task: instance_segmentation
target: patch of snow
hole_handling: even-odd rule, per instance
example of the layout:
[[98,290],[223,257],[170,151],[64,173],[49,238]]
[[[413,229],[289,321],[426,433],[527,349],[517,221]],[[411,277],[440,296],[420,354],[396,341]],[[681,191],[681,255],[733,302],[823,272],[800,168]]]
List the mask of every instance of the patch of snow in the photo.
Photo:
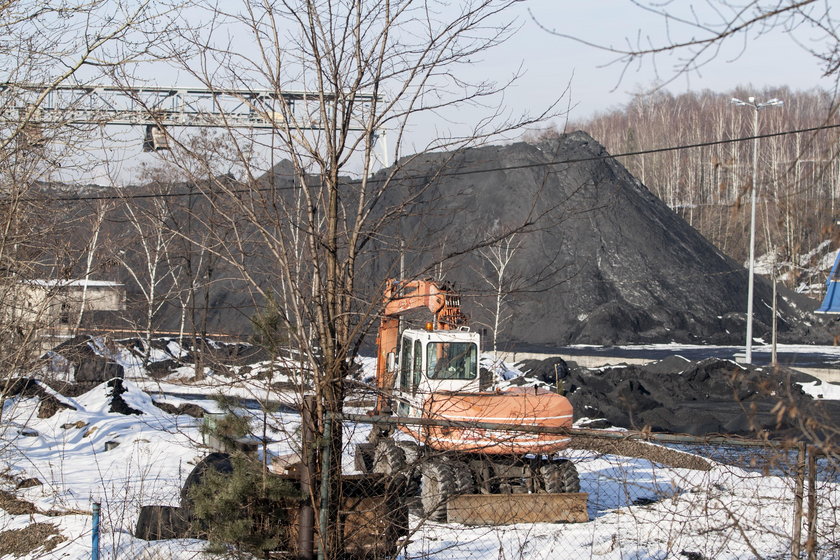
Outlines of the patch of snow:
[[808,383],[798,383],[805,393],[818,400],[840,400],[840,385],[833,384],[827,382],[816,381]]

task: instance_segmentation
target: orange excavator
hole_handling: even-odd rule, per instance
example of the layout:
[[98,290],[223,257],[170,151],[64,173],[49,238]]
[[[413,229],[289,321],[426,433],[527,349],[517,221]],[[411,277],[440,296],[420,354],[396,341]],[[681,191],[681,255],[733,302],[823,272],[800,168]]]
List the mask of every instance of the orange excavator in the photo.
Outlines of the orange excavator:
[[[368,450],[373,451],[372,470],[391,474],[405,468],[407,462],[419,465],[421,500],[425,514],[434,519],[446,519],[446,498],[453,494],[554,493],[579,492],[580,482],[574,463],[555,455],[569,444],[567,435],[495,429],[499,424],[534,427],[571,428],[573,408],[566,397],[541,388],[517,388],[494,390],[484,386],[479,365],[480,336],[467,326],[467,317],[461,312],[460,297],[448,285],[432,280],[397,281],[389,279],[384,291],[385,306],[378,332],[376,382],[379,393],[374,414],[394,414],[399,419],[426,418],[432,421],[421,423],[398,423],[399,430],[410,437],[377,437]],[[434,318],[422,329],[407,328],[400,332],[400,316],[417,309],[428,309]],[[458,426],[447,425],[447,421],[460,422]]]

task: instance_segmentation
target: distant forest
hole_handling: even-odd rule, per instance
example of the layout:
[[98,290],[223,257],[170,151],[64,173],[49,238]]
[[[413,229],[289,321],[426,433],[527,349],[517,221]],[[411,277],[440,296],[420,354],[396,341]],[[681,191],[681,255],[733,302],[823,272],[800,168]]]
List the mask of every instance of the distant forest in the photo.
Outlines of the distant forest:
[[[565,131],[584,130],[616,155],[753,136],[753,107],[733,105],[731,98],[746,100],[752,95],[760,102],[775,98],[783,100],[785,105],[760,109],[758,116],[759,135],[809,129],[819,130],[760,138],[757,181],[758,189],[756,255],[775,254],[778,272],[791,289],[824,282],[826,272],[817,270],[820,258],[837,246],[839,228],[833,226],[840,206],[840,159],[838,155],[839,128],[829,128],[838,123],[836,99],[824,90],[794,91],[786,87],[754,91],[746,87],[722,93],[706,91],[674,95],[663,91],[637,96],[625,106],[598,114],[589,120],[569,122]],[[654,193],[727,254],[744,263],[748,253],[753,140],[744,141],[619,157],[619,161]],[[527,134],[532,142],[564,132],[553,128]]]

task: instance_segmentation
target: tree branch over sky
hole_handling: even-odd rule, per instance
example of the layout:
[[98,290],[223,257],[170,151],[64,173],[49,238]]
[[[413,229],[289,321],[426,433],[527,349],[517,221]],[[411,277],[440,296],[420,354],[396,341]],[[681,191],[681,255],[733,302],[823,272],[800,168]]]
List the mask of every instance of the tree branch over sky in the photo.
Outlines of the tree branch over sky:
[[649,62],[654,67],[659,85],[665,85],[686,74],[699,73],[704,66],[722,56],[731,56],[729,49],[724,54],[724,47],[737,47],[736,57],[749,48],[752,40],[773,31],[782,31],[820,62],[824,76],[835,76],[840,66],[840,24],[831,11],[831,2],[816,0],[753,1],[740,3],[723,0],[709,0],[699,3],[649,2],[627,0],[640,11],[653,16],[661,25],[653,29],[637,29],[633,36],[624,36],[623,42],[609,43],[595,41],[583,34],[563,30],[553,22],[542,19],[539,14],[529,9],[530,16],[538,26],[551,35],[571,40],[613,54],[612,64],[622,65],[622,78],[634,67]]

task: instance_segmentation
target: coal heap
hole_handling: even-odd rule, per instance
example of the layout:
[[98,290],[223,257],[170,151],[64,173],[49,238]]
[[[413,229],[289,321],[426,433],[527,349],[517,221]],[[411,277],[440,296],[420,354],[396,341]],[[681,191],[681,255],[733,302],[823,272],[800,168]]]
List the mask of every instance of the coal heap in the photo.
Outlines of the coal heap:
[[[378,172],[368,183],[373,190],[384,178],[394,179],[381,195],[365,199],[373,222],[387,225],[371,233],[357,262],[358,309],[361,317],[379,303],[384,279],[399,276],[401,255],[406,278],[436,278],[454,282],[473,327],[494,335],[495,294],[499,279],[491,252],[506,246],[492,243],[512,232],[509,259],[501,282],[503,297],[497,334],[500,348],[537,350],[579,343],[606,345],[653,342],[743,344],[748,271],[722,253],[654,195],[586,133],[576,132],[542,144],[519,143],[405,157],[395,167]],[[204,332],[252,333],[252,316],[263,304],[257,291],[241,279],[242,271],[220,259],[213,259],[213,285],[194,297],[207,305],[192,318]],[[832,339],[812,313],[816,302],[783,289],[779,291],[779,342],[831,343]],[[173,198],[171,213],[175,224],[214,223],[213,206],[200,197]],[[270,291],[278,283],[270,251],[256,243],[242,259],[250,276]],[[126,259],[139,270],[145,255],[120,220],[116,218],[103,223],[103,237],[127,249]],[[770,341],[772,288],[765,279],[757,278],[754,335]],[[126,317],[139,323],[144,315],[143,296],[137,283],[126,271],[115,269],[116,280],[126,283],[129,307]],[[155,315],[158,329],[175,331],[181,328],[182,306],[173,300]],[[295,196],[289,163],[281,163],[260,181],[273,177],[279,194]],[[355,209],[360,185],[346,178],[340,192],[342,209]],[[71,217],[87,215],[87,206],[57,208]],[[248,221],[242,221],[240,236],[250,239]],[[190,192],[186,185],[173,185],[173,192]],[[68,238],[90,239],[89,231]],[[83,223],[69,218],[61,222]]]
[[[552,347],[580,343],[604,345],[669,341],[720,344],[743,344],[747,290],[747,270],[725,255],[647,189],[585,132],[576,132],[540,145],[521,143],[422,156],[408,163],[403,184],[391,193],[391,202],[413,195],[418,200],[403,216],[396,237],[403,240],[408,276],[441,276],[454,282],[464,296],[463,304],[475,326],[492,328],[497,277],[491,259],[468,250],[492,236],[518,230],[513,239],[513,252],[501,284],[509,294],[503,304],[499,341],[509,347]],[[812,313],[818,303],[790,291],[779,290],[779,341],[830,343],[831,339]],[[756,278],[754,335],[770,340],[772,287],[766,279]],[[381,271],[396,270],[394,263],[385,259]]]
[[[605,421],[592,427],[616,426],[631,429],[698,435],[727,434],[746,436],[767,435],[778,438],[799,436],[803,433],[799,423],[808,417],[829,426],[835,424],[840,415],[840,403],[833,401],[816,401],[802,391],[798,383],[818,381],[811,376],[785,368],[759,368],[714,358],[693,362],[678,356],[645,365],[621,365],[592,369],[583,368],[571,363],[566,367],[562,359],[529,360],[517,365],[525,374],[520,383],[539,381],[556,386],[555,372],[560,372],[562,386],[575,409],[575,420],[583,418]],[[797,414],[785,414],[785,410],[795,410]]]

